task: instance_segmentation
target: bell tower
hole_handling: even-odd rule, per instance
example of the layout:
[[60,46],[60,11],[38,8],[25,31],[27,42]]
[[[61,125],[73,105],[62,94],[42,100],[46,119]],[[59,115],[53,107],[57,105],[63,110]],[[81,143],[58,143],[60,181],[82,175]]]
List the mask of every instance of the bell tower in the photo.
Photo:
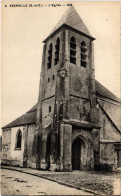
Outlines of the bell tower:
[[[76,134],[76,129],[73,127],[79,127],[80,133],[83,128],[93,131],[91,130],[96,127],[95,124],[95,80],[94,76],[93,47],[93,38],[80,17],[72,5],[66,12],[55,27],[51,33],[44,41],[43,56],[41,68],[40,85],[38,104],[36,124],[39,136],[38,143],[37,167],[42,169],[59,170],[64,170],[71,171],[72,167],[72,141]],[[90,155],[88,166],[93,168],[93,148],[90,151]],[[89,133],[89,134],[91,138],[91,133]]]

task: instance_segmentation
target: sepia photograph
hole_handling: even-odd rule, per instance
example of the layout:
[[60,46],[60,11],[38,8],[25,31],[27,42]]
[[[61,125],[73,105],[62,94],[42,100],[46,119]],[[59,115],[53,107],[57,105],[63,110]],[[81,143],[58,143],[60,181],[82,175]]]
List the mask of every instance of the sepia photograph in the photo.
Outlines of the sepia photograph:
[[120,90],[120,2],[116,1],[44,1],[16,0],[18,1],[3,0],[1,3],[1,109],[1,129],[0,133],[1,147],[1,196],[12,195],[121,195],[121,134],[120,113],[121,109]]

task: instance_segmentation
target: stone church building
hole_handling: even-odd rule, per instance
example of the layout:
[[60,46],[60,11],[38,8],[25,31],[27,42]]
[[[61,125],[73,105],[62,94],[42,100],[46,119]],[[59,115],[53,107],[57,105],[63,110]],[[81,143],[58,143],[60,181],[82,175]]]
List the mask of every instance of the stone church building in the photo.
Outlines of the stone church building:
[[120,120],[120,99],[118,98],[106,88],[97,81],[95,80],[94,57],[93,43],[95,39],[92,36],[73,6],[71,6],[62,17],[51,33],[44,41],[43,53],[41,69],[40,85],[39,90],[38,103],[27,112],[12,122],[2,128],[2,164],[15,166],[36,168],[45,170],[58,171],[87,170],[104,170],[111,171],[115,170],[121,166],[121,143]]

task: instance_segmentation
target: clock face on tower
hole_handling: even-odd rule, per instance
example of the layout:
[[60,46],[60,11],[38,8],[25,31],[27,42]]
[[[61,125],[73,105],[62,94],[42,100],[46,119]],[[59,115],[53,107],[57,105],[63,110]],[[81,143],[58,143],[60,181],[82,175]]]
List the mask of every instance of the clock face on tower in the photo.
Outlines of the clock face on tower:
[[67,75],[67,70],[63,68],[59,70],[58,69],[59,75],[61,78],[65,78]]

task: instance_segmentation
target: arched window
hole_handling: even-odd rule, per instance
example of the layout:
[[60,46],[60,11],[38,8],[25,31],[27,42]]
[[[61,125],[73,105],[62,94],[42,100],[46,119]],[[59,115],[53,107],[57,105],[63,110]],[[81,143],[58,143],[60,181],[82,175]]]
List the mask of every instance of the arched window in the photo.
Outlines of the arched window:
[[70,42],[70,62],[74,64],[76,64],[76,41],[74,37],[71,37]]
[[80,49],[80,58],[81,56],[80,64],[81,66],[86,67],[87,61],[87,48],[85,43],[84,40],[81,44]]
[[60,39],[58,38],[56,42],[55,49],[55,65],[58,63],[59,59],[60,45]]
[[16,148],[17,148],[21,149],[22,135],[21,130],[18,130],[17,134],[16,135]]
[[52,61],[52,46],[53,48],[52,44],[52,42],[49,46],[48,55],[48,62],[47,66],[48,64],[48,69],[52,68],[51,67]]

